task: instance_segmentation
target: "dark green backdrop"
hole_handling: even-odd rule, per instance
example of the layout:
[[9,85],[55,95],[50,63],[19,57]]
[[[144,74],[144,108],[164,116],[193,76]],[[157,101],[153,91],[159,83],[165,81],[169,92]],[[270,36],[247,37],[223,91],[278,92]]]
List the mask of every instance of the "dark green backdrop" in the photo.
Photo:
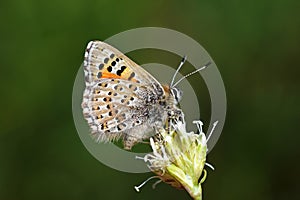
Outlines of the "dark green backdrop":
[[[299,188],[299,116],[300,112],[299,101],[300,26],[299,1],[268,0],[240,1],[235,0],[219,1],[147,1],[86,0],[59,1],[14,0],[0,2],[0,86],[1,90],[0,141],[0,200],[21,199],[31,200],[38,199],[189,199],[185,191],[179,191],[161,183],[154,191],[150,184],[145,186],[140,194],[134,191],[133,186],[146,179],[152,174],[128,174],[108,168],[92,157],[81,143],[73,123],[71,105],[72,86],[78,69],[83,60],[84,49],[88,41],[94,39],[103,39],[128,29],[147,26],[154,26],[170,28],[189,35],[203,45],[214,59],[223,77],[228,97],[228,108],[227,119],[221,138],[207,159],[216,167],[215,172],[209,171],[208,177],[204,185],[204,199],[220,199],[224,200],[257,199],[271,200],[278,199],[300,199]],[[134,58],[138,63],[155,62],[176,66],[180,58],[173,55],[145,51],[144,53],[137,52]],[[204,109],[203,119],[207,122],[209,115],[209,104]],[[203,96],[207,96],[207,92],[203,91]]]

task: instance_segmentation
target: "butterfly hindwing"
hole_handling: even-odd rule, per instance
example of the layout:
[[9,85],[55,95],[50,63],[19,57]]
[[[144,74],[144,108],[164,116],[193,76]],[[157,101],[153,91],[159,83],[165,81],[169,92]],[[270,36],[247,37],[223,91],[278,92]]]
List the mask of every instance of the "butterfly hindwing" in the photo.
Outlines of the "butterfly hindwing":
[[141,112],[143,111],[142,105],[144,105],[147,97],[147,90],[139,84],[133,84],[131,81],[119,79],[101,79],[93,85],[90,89],[85,91],[82,107],[84,115],[90,126],[94,135],[100,135],[100,140],[109,140],[117,138],[130,129],[145,122],[146,118],[142,116]]

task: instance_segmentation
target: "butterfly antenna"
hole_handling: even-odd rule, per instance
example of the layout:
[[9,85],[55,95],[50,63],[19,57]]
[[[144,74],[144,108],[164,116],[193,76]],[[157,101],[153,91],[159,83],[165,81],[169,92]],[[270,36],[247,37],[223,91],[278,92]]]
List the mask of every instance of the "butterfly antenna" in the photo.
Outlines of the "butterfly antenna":
[[210,60],[207,64],[200,68],[184,76],[180,79],[173,85],[171,84],[172,87],[174,87],[178,84],[184,79],[202,70],[208,67],[211,63]]
[[177,69],[173,76],[170,86],[172,87],[173,84],[175,80],[176,76],[181,68],[185,62],[187,58],[187,56],[184,56],[181,61],[180,64]]

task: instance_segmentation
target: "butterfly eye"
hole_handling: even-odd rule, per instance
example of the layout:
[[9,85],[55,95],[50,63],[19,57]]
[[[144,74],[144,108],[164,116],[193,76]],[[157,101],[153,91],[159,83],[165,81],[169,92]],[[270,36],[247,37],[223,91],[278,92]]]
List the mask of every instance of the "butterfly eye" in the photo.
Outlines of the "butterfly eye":
[[174,87],[172,90],[173,97],[174,95],[175,99],[177,96],[177,91]]
[[182,97],[182,91],[177,88],[173,87],[172,89],[171,87],[171,93],[172,95],[175,99],[177,103],[180,102],[180,101]]

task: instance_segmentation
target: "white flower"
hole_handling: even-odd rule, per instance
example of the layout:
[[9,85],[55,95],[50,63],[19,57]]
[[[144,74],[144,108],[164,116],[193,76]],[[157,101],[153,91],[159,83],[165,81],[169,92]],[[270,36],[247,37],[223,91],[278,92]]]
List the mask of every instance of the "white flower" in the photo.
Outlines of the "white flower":
[[[163,181],[178,189],[183,188],[195,199],[202,199],[202,190],[201,185],[204,181],[207,173],[204,167],[206,163],[207,143],[207,139],[202,129],[203,122],[199,121],[194,121],[198,128],[200,134],[196,134],[193,132],[186,132],[186,127],[185,123],[179,121],[175,124],[173,124],[174,130],[160,130],[158,135],[150,138],[150,144],[154,153],[147,154],[143,159],[148,165],[151,171],[157,174],[158,176],[152,177],[139,186],[134,188],[138,191],[148,180],[155,178],[160,178],[159,182]],[[209,138],[218,122],[215,122],[212,130],[208,138]],[[211,167],[208,163],[207,165]]]

